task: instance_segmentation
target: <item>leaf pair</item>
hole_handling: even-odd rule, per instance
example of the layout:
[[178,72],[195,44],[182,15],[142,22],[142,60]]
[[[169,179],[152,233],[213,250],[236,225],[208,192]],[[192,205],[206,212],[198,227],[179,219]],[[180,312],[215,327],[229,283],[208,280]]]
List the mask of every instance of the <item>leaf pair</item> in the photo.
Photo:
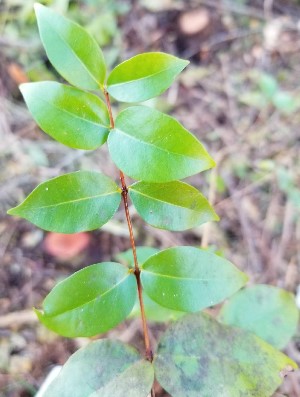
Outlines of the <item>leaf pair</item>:
[[270,396],[275,391],[282,381],[284,374],[298,367],[293,361],[257,337],[245,331],[232,328],[221,324],[205,313],[198,313],[186,316],[170,326],[161,338],[152,364],[142,358],[138,352],[130,346],[117,341],[101,340],[94,342],[76,352],[67,362],[56,379],[52,383],[44,397],[49,397],[59,395],[63,397],[120,397],[125,395],[131,397],[147,397],[152,387],[154,375],[165,390],[173,397],[195,397],[203,394],[208,397],[221,396],[239,397],[246,394],[252,397]]
[[[60,74],[71,84],[85,90],[94,90],[103,89],[106,75],[106,67],[102,52],[93,38],[80,26],[40,4],[35,4],[35,8],[40,35],[48,57],[50,61]],[[108,92],[119,101],[128,102],[141,102],[161,94],[171,85],[177,75],[190,63],[165,53],[148,53],[138,55],[119,65],[112,71],[108,78],[107,85]]]
[[104,143],[109,135],[108,145],[110,154],[115,164],[129,176],[135,179],[152,182],[166,182],[187,177],[210,168],[214,166],[214,162],[200,142],[175,119],[156,110],[143,106],[135,106],[127,109],[120,113],[116,120],[115,127],[109,134],[109,119],[106,107],[102,100],[93,94],[82,91],[76,88],[54,82],[24,83],[21,90],[30,111],[40,127],[52,137],[62,143],[73,148],[88,150],[96,149]]
[[[58,284],[45,299],[43,305],[43,311],[37,313],[41,322],[54,331],[67,337],[86,336],[92,336],[107,331],[125,319],[132,310],[136,300],[136,282],[132,271],[118,263],[106,262],[86,267]],[[150,256],[143,264],[141,268],[141,279],[144,292],[157,304],[170,309],[183,312],[196,312],[220,302],[234,293],[246,283],[247,277],[228,261],[210,252],[191,247],[177,247],[162,251]]]
[[[57,177],[41,184],[30,194],[22,204],[8,211],[12,215],[17,215],[26,219],[45,230],[63,233],[72,233],[97,229],[106,223],[112,217],[119,207],[121,199],[121,191],[115,183],[108,177],[100,173],[87,171],[79,171]],[[138,212],[144,220],[155,227],[172,230],[184,230],[211,220],[219,219],[205,198],[194,188],[182,182],[176,181],[163,184],[152,184],[140,182],[129,187],[130,196]]]

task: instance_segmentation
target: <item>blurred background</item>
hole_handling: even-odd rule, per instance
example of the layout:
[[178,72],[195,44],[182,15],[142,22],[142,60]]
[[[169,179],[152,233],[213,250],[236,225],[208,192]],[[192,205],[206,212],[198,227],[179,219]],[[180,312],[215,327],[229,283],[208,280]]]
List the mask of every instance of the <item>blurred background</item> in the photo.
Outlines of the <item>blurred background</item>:
[[[175,116],[204,143],[218,166],[214,169],[189,179],[212,201],[221,220],[183,233],[161,231],[144,224],[131,207],[137,244],[163,248],[177,245],[190,245],[206,247],[225,256],[250,276],[250,283],[266,283],[284,288],[296,294],[300,281],[300,58],[300,0],[83,0],[51,0],[42,2],[85,26],[103,49],[109,67],[138,53],[148,51],[164,51],[191,61],[190,65],[163,96],[146,104]],[[59,280],[89,264],[111,259],[130,247],[123,209],[99,231],[69,236],[43,232],[26,221],[7,216],[6,211],[21,201],[39,183],[60,174],[80,169],[100,170],[118,181],[118,171],[108,159],[106,146],[91,153],[70,149],[52,140],[38,128],[24,105],[18,85],[26,81],[56,80],[60,79],[48,61],[38,36],[32,0],[0,0],[0,288],[0,397],[29,397],[34,395],[53,366],[64,363],[71,353],[88,342],[82,338],[70,340],[59,337],[39,324],[31,308],[40,306],[44,297]],[[110,337],[142,346],[140,318],[131,318],[109,333]],[[300,397],[300,374],[294,374],[285,381],[279,395]],[[300,364],[300,332],[287,347],[286,353]],[[165,328],[165,324],[151,324],[151,336],[154,341]],[[158,396],[168,396],[158,387]]]

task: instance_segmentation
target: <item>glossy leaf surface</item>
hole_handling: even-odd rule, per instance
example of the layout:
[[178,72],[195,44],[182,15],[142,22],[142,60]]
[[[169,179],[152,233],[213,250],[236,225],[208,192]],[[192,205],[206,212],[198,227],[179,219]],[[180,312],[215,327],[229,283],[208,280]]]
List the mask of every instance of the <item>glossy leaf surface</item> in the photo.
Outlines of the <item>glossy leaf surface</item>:
[[126,109],[120,113],[116,119],[115,129],[110,132],[108,140],[109,151],[114,162],[125,174],[135,179],[151,182],[165,182],[184,178],[213,167],[215,163],[204,148],[200,142],[175,119],[156,110],[143,106],[135,106]]
[[295,302],[294,295],[282,289],[273,286],[263,285],[255,285],[242,290],[230,298],[222,308],[219,317],[220,321],[226,324],[242,328],[252,332],[277,348],[283,349],[295,333],[297,329],[299,317],[299,312]]
[[9,214],[19,216],[27,220],[45,230],[63,233],[73,233],[84,231],[97,229],[107,222],[114,214],[118,208],[121,200],[121,194],[117,185],[109,178],[101,173],[86,171],[78,171],[78,172],[66,174],[52,179],[41,184],[18,206],[8,211]]
[[180,59],[168,54],[157,52],[150,52],[137,55],[115,67],[108,78],[108,92],[117,100],[125,102],[139,102],[144,101],[159,95],[165,91],[171,85],[178,74],[188,65],[189,61]]
[[[173,321],[181,317],[184,313],[165,308],[152,300],[148,295],[143,292],[143,299],[146,317],[148,321],[153,322],[164,322]],[[150,247],[138,247],[136,248],[139,267],[151,256],[160,251],[156,248]],[[116,259],[128,266],[132,268],[134,265],[133,257],[131,248],[128,251],[122,252],[116,256]],[[138,298],[137,298],[133,309],[129,317],[140,317],[141,315],[140,306]]]
[[189,312],[195,312],[214,305],[222,301],[233,294],[243,286],[247,281],[247,276],[228,261],[208,251],[199,249],[192,247],[177,247],[162,251],[150,257],[142,266],[141,278],[145,293],[152,299],[161,305],[175,310]]
[[185,183],[178,181],[163,183],[165,184],[139,182],[129,187],[130,197],[138,213],[146,222],[155,227],[169,230],[178,231],[189,229],[207,222],[219,219],[207,200],[197,189]]
[[49,59],[52,64],[61,75],[71,84],[83,89],[94,90],[98,89],[104,82],[106,71],[103,55],[95,40],[80,26],[50,9],[36,2],[35,9],[41,39]]
[[43,311],[36,311],[40,320],[45,326],[59,334],[67,337],[92,336],[105,332],[120,323],[128,316],[132,309],[136,299],[136,283],[134,275],[129,273],[127,269],[120,264],[112,262],[105,262],[86,267],[56,285],[43,301]]
[[154,362],[156,378],[165,390],[173,397],[196,397],[200,396],[211,397],[221,396],[240,397],[270,397],[281,383],[285,373],[290,371],[297,367],[296,363],[264,341],[252,334],[240,329],[236,329],[219,323],[206,313],[198,313],[187,316],[172,324],[160,340],[156,357]]
[[102,339],[91,343],[86,347],[79,350],[69,358],[56,379],[50,385],[44,396],[45,397],[123,397],[147,397],[151,389],[154,378],[154,373],[152,364],[142,358],[140,354],[132,347],[121,342]]
[[55,82],[23,83],[20,88],[30,112],[42,130],[58,141],[68,146],[73,148],[89,150],[95,149],[103,144],[107,139],[109,128],[109,119],[107,110],[105,104],[97,96],[66,85]]

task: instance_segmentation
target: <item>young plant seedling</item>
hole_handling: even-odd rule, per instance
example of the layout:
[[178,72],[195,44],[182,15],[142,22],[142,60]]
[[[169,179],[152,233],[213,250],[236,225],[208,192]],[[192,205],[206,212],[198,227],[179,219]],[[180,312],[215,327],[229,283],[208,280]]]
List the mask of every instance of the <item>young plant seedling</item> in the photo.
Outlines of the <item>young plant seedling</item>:
[[[141,353],[131,346],[114,340],[102,339],[92,342],[71,356],[46,393],[45,397],[141,397],[154,396],[154,377],[172,397],[193,397],[239,396],[270,397],[280,384],[285,373],[296,368],[296,363],[272,346],[283,347],[295,332],[298,316],[291,294],[275,288],[269,292],[266,286],[260,286],[260,290],[242,290],[226,304],[220,315],[220,322],[202,311],[232,296],[246,284],[248,278],[229,261],[211,252],[190,246],[174,247],[161,251],[145,247],[136,248],[129,208],[129,198],[142,219],[154,227],[176,231],[186,230],[210,221],[215,221],[219,218],[206,199],[197,189],[180,180],[213,167],[214,161],[197,138],[172,117],[143,105],[129,106],[114,118],[111,106],[111,96],[117,101],[129,103],[143,102],[164,92],[189,62],[168,54],[156,52],[140,54],[122,63],[107,73],[103,55],[95,41],[83,28],[40,4],[36,4],[35,8],[41,39],[49,60],[58,72],[70,85],[49,81],[21,85],[21,90],[30,112],[40,127],[54,139],[72,148],[94,150],[107,142],[109,153],[120,174],[120,187],[111,177],[95,171],[79,171],[62,175],[42,183],[18,206],[10,210],[9,214],[23,217],[44,230],[63,233],[73,233],[98,229],[112,218],[122,202],[128,227],[132,253],[121,253],[118,258],[123,264],[116,262],[97,263],[86,267],[57,284],[45,299],[41,310],[36,310],[37,316],[46,327],[66,337],[90,337],[110,330],[129,317],[138,298],[144,336],[145,352]],[[167,319],[176,319],[161,338],[154,352],[149,336],[148,321]],[[248,304],[253,304],[257,317],[252,318],[246,315]],[[258,320],[261,316],[268,325],[262,333]],[[283,321],[282,310],[288,310],[288,322]],[[137,181],[128,187],[126,175]],[[267,298],[272,306],[271,314],[266,303]],[[271,329],[276,319],[277,327]]]

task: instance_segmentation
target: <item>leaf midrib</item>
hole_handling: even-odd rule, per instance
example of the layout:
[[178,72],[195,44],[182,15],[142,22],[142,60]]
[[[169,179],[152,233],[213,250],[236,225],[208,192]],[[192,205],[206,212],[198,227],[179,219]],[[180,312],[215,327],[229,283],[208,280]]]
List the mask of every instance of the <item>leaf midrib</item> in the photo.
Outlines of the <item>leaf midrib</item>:
[[[145,141],[141,140],[134,136],[129,134],[126,132],[116,127],[114,130],[116,132],[118,132],[142,144],[147,146],[147,145],[152,147],[156,149],[157,150],[159,150],[168,154],[175,155],[187,158],[198,161],[203,162],[203,159],[202,159],[198,157],[193,157],[193,156],[181,153],[178,153],[173,151],[169,151],[159,146],[157,146],[152,143]],[[112,131],[111,131],[112,134],[114,132]]]
[[[223,356],[222,355],[222,360],[234,364],[232,365],[237,365],[240,363],[241,363],[246,366],[253,366],[253,360],[249,362],[244,360],[241,360],[233,358],[231,359],[227,357]],[[179,354],[174,354],[168,353],[168,356],[171,357],[187,359],[193,358],[192,359],[198,360],[202,357],[201,356],[193,355],[194,354],[189,355]],[[209,357],[212,361],[220,361],[220,359],[214,355],[213,355],[209,352],[207,352]],[[159,357],[159,353],[157,356]]]
[[80,117],[79,115],[75,114],[64,108],[56,106],[56,105],[41,97],[39,97],[39,100],[46,103],[54,108],[60,112],[65,113],[73,117],[74,118],[78,119],[96,126],[97,127],[103,127],[107,129],[110,127],[103,124],[100,124],[101,121],[101,123],[103,122],[99,117],[99,122],[94,121],[86,118]]
[[164,278],[179,279],[177,280],[188,281],[222,281],[226,278],[199,278],[183,277],[167,275],[159,273],[155,273],[147,270],[148,269],[142,268],[142,272],[150,274],[156,276]]
[[[119,193],[117,189],[116,191],[108,193],[91,196],[73,200],[61,202],[56,204],[47,205],[45,206],[36,207],[33,209],[38,210],[48,208],[56,207],[58,206],[71,204],[77,202],[79,202],[89,200],[93,200],[102,197],[112,195],[116,193]],[[29,209],[31,209],[30,207]]]
[[67,313],[83,307],[90,304],[100,298],[102,298],[112,291],[125,281],[130,275],[131,274],[127,273],[126,274],[122,279],[107,290],[102,294],[98,295],[94,298],[87,301],[80,305],[68,308],[65,310],[61,312],[54,312],[56,313],[52,315],[47,314],[46,315],[44,311],[44,316],[47,318],[53,318]]
[[178,67],[174,65],[175,66],[168,67],[162,70],[156,72],[150,75],[145,76],[138,78],[124,81],[120,83],[115,83],[109,84],[108,82],[108,88],[111,87],[117,87],[135,82],[145,80],[150,79],[157,75],[162,74],[169,70],[175,69]]
[[168,201],[164,201],[155,197],[146,195],[146,194],[139,192],[141,191],[135,190],[135,189],[131,187],[131,189],[134,193],[135,192],[140,195],[153,200],[156,201],[160,202],[164,204],[168,204],[177,208],[179,208],[184,209],[193,213],[193,212],[197,212],[197,213],[201,214],[202,211],[197,209],[190,209],[192,208],[182,206],[178,204],[174,204],[174,203]]
[[[96,79],[86,66],[81,59],[77,54],[72,48],[72,47],[68,45],[67,41],[65,41],[64,37],[58,32],[48,20],[47,17],[45,20],[48,25],[57,35],[61,40],[66,47],[71,50],[71,52],[83,67],[83,69],[87,71],[88,74],[97,85],[99,87],[101,86],[100,82]],[[71,26],[72,30],[74,26],[72,22],[71,25],[69,21],[70,26]],[[80,28],[80,26],[77,26],[75,23],[76,28]]]
[[99,392],[102,392],[104,388],[106,388],[110,386],[108,385],[115,383],[115,381],[119,379],[128,371],[132,371],[134,367],[138,364],[144,360],[140,359],[137,359],[137,360],[133,362],[127,367],[122,371],[117,374],[114,378],[110,380],[106,383],[102,385],[89,395],[88,397],[100,397]]

